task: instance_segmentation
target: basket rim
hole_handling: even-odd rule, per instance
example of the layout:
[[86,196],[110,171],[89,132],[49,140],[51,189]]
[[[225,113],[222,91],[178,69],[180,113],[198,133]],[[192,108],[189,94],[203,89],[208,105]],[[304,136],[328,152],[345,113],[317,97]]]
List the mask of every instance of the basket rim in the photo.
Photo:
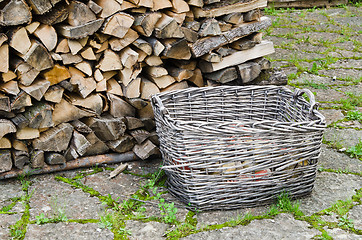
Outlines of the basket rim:
[[[198,124],[200,126],[196,128],[219,125],[217,126],[223,126],[227,124],[234,123],[242,125],[249,124],[253,124],[253,130],[255,126],[264,124],[275,127],[279,125],[280,127],[285,126],[292,126],[299,127],[304,125],[310,128],[315,125],[319,125],[318,129],[326,127],[326,119],[314,106],[318,107],[318,102],[314,102],[314,95],[307,89],[302,89],[296,88],[294,93],[289,89],[283,86],[270,85],[264,86],[253,85],[245,86],[226,86],[222,86],[200,87],[194,87],[183,89],[174,90],[167,92],[163,92],[151,95],[151,103],[154,109],[158,107],[160,108],[160,112],[165,119],[172,125],[176,128],[188,128],[192,125]],[[224,122],[226,121],[216,120],[211,122],[207,122],[192,120],[182,120],[176,119],[171,117],[166,107],[164,107],[161,98],[170,96],[175,94],[179,94],[215,90],[231,89],[240,90],[240,91],[247,90],[258,90],[263,89],[268,90],[279,89],[287,92],[291,94],[300,100],[307,104],[311,104],[310,114],[311,114],[318,118],[318,119],[311,121],[283,122],[275,120],[239,120]],[[311,102],[309,102],[303,97],[298,94],[305,92],[311,98],[312,96]]]

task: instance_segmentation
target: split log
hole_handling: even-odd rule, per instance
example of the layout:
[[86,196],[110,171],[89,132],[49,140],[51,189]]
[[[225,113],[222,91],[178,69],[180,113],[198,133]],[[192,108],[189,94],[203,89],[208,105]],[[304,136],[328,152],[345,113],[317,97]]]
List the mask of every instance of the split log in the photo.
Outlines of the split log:
[[64,25],[60,25],[57,27],[58,33],[67,38],[74,39],[79,39],[93,34],[102,26],[103,20],[104,19],[98,19],[93,21],[92,21],[82,25],[76,26]]
[[31,10],[24,0],[12,0],[6,4],[0,11],[0,25],[11,26],[20,25],[26,23],[30,23],[31,19],[32,19]]
[[205,74],[205,78],[209,80],[211,80],[222,83],[222,84],[233,81],[238,79],[239,77],[237,70],[236,71],[235,67],[231,67],[217,71],[211,73]]
[[106,20],[103,25],[102,29],[102,33],[114,36],[119,38],[123,38],[126,34],[132,25],[134,21],[134,17],[128,14],[121,12],[120,12],[113,15]]
[[144,124],[144,129],[148,131],[151,131],[155,129],[156,128],[156,124],[154,119],[150,118],[143,118],[141,119]]
[[29,38],[26,29],[23,27],[21,27],[15,30],[10,33],[9,42],[10,47],[11,47],[21,54],[26,54],[26,53],[29,49],[31,46],[31,42]]
[[243,84],[250,82],[259,76],[261,69],[260,65],[254,62],[247,62],[249,63],[244,63],[237,66],[237,68],[239,72]]
[[135,30],[129,29],[128,31],[123,38],[119,39],[120,38],[112,38],[109,40],[109,44],[112,50],[115,51],[119,51],[131,44],[132,42],[136,40],[139,36]]
[[13,110],[17,110],[28,106],[32,106],[32,103],[30,95],[29,95],[25,92],[24,91],[20,91],[19,94],[18,94],[11,99],[11,109]]
[[37,20],[43,24],[50,25],[54,25],[58,23],[60,23],[66,20],[68,17],[69,12],[68,11],[67,5],[63,4],[57,4],[49,11],[44,14],[40,15],[37,16]]
[[84,99],[96,89],[96,83],[93,77],[85,78],[81,76],[77,75],[71,77],[70,82],[73,86],[76,86],[76,90]]
[[267,5],[267,0],[256,0],[247,2],[242,1],[238,3],[222,6],[217,5],[213,8],[204,9],[200,8],[193,8],[193,12],[196,18],[209,17],[216,17],[236,12],[247,12],[254,9],[261,8],[265,8]]
[[91,94],[85,98],[83,98],[75,94],[67,94],[66,97],[69,102],[75,106],[79,107],[82,109],[87,110],[87,112],[92,113],[95,115],[99,115],[102,113],[103,107],[103,101],[102,97],[98,94],[91,93],[93,94]]
[[47,152],[46,154],[45,152],[45,159],[44,159],[46,164],[52,165],[56,165],[63,164],[63,166],[66,162],[66,160],[64,156],[60,154],[51,152]]
[[128,117],[125,117],[126,121],[126,123],[125,121],[128,130],[133,130],[144,127],[144,123],[142,122],[143,121],[137,118],[133,117],[126,116]]
[[88,7],[96,14],[100,13],[103,9],[103,8],[93,1],[91,0],[89,0],[87,4]]
[[218,63],[216,62],[221,62],[222,60],[222,59],[221,55],[213,52],[206,54],[202,56],[201,57],[202,60],[209,62]]
[[75,64],[75,67],[82,72],[89,76],[92,76],[93,74],[93,69],[90,63],[91,62],[86,61],[82,61],[82,62]]
[[32,97],[36,99],[38,101],[40,101],[45,93],[49,87],[50,86],[50,82],[46,80],[36,80],[36,81],[31,84],[33,85],[27,86],[20,85],[20,88]]
[[113,151],[117,152],[118,153],[124,153],[132,150],[135,145],[135,142],[133,138],[127,134],[123,135],[125,136],[122,136],[118,139],[113,141],[109,141],[106,143],[109,148]]
[[229,47],[230,46],[225,46],[221,47],[215,50],[215,52],[221,56],[221,58],[231,55],[237,52],[238,51],[234,49]]
[[9,120],[4,119],[0,119],[0,138],[4,137],[6,134],[13,133],[17,131],[15,125]]
[[175,79],[179,82],[190,78],[194,75],[192,74],[194,74],[192,70],[189,70],[181,68],[173,67],[169,67],[168,70],[169,74]]
[[254,9],[250,11],[249,11],[244,14],[244,18],[243,16],[245,22],[247,22],[254,21],[260,19],[261,15],[261,13],[259,9]]
[[68,6],[68,10],[69,14],[68,15],[67,22],[72,26],[76,26],[83,25],[89,22],[93,21],[97,19],[96,15],[92,11],[87,5],[81,2],[77,1],[72,1]]
[[266,17],[261,17],[260,21],[256,21],[242,24],[235,28],[229,31],[223,33],[222,35],[200,39],[193,44],[191,48],[192,52],[195,57],[199,57],[211,51],[212,50],[241,38],[259,30],[264,29],[270,26],[271,22],[270,18]]
[[203,0],[186,0],[189,5],[192,6],[199,7],[203,7],[204,3]]
[[11,118],[11,121],[16,125],[17,129],[27,127],[29,122],[27,118],[25,118],[23,114],[20,113],[15,116],[16,117]]
[[89,127],[84,123],[79,120],[75,120],[69,123],[74,127],[74,129],[77,131],[84,134],[88,134],[92,132],[93,132],[91,128]]
[[156,84],[158,88],[162,89],[167,87],[174,83],[176,81],[173,77],[169,75],[164,75],[166,76],[156,77],[150,77],[151,80]]
[[253,61],[260,65],[261,69],[262,70],[266,70],[271,68],[271,62],[265,58],[260,58],[253,60]]
[[198,33],[190,29],[185,27],[181,27],[181,29],[185,37],[185,38],[187,41],[192,43],[197,41],[198,37]]
[[202,71],[198,68],[194,70],[194,72],[193,76],[189,79],[188,80],[188,81],[193,83],[194,84],[198,87],[204,87],[205,85],[202,72],[200,72]]
[[159,41],[155,38],[147,38],[146,41],[151,44],[153,50],[153,54],[156,56],[159,56],[165,48],[165,46]]
[[180,59],[187,60],[191,58],[191,54],[190,49],[187,43],[186,39],[182,39],[178,40],[174,39],[166,39],[168,40],[164,40],[163,43],[165,45],[165,49],[162,54],[166,57],[176,59]]
[[9,97],[5,95],[0,93],[0,111],[10,112],[11,110],[10,101]]
[[12,155],[13,163],[15,167],[19,169],[23,169],[25,164],[30,162],[30,160],[28,152],[25,151],[15,150],[14,149],[11,151]]
[[80,50],[82,50],[83,47],[81,43],[76,40],[73,40],[69,39],[68,41],[68,45],[69,49],[72,54],[72,55],[76,55]]
[[27,127],[22,128],[18,129],[17,128],[16,135],[16,139],[21,140],[26,140],[35,139],[39,137],[40,135],[39,129],[35,129]]
[[81,62],[82,60],[81,56],[77,55],[74,55],[70,53],[65,53],[67,54],[61,54],[61,57],[64,65],[65,65],[75,64]]
[[152,34],[156,24],[160,18],[161,18],[162,14],[158,12],[150,12],[152,13],[141,14],[136,16],[134,21],[133,28],[139,33],[145,36],[150,37]]
[[103,55],[103,59],[100,62],[98,66],[100,70],[105,71],[119,70],[122,69],[122,65],[121,60],[118,54],[114,53],[112,50],[106,49]]
[[42,24],[35,30],[34,34],[44,45],[47,49],[49,51],[51,51],[56,47],[57,43],[57,34],[54,28],[53,27],[48,25]]
[[123,88],[123,93],[126,98],[137,98],[139,97],[141,93],[140,94],[141,84],[141,78],[137,78],[133,80],[128,84],[128,85]]
[[53,68],[50,70],[43,73],[42,75],[44,78],[46,80],[50,82],[50,86],[57,84],[62,81],[70,78],[71,76],[69,70],[65,67],[58,64],[55,64]]
[[155,66],[157,67],[148,67],[144,68],[144,71],[148,76],[156,78],[161,77],[167,75],[168,75],[168,72],[165,68],[160,66]]
[[40,71],[48,69],[53,67],[53,62],[51,56],[47,50],[43,45],[36,41],[32,41],[32,44],[30,48],[27,52],[26,54],[22,55],[23,60],[25,61],[37,70]]
[[55,126],[61,123],[68,122],[75,120],[80,119],[84,117],[94,116],[94,113],[79,108],[68,102],[64,99],[62,99],[59,104],[55,104],[52,117],[53,122]]
[[91,144],[86,138],[86,137],[79,133],[75,130],[73,132],[73,136],[71,142],[71,146],[75,149],[79,156],[83,156],[87,151],[90,147],[91,149]]
[[0,138],[0,149],[10,149],[12,146],[10,140],[8,138],[2,137],[4,138]]
[[12,141],[12,145],[13,149],[24,152],[28,153],[28,148],[26,142],[27,141],[16,140],[18,139],[13,139]]
[[73,127],[71,124],[67,123],[63,123],[46,131],[41,133],[39,138],[33,140],[32,143],[33,148],[38,150],[49,151],[59,152],[67,149],[72,136],[73,131]]
[[10,171],[12,168],[12,161],[11,154],[10,150],[0,150],[0,173]]
[[68,39],[64,38],[65,39],[60,40],[55,50],[56,53],[69,53],[70,49],[69,48]]
[[6,83],[7,82],[16,78],[17,76],[13,71],[9,70],[8,72],[4,73],[1,74],[2,80],[2,81]]
[[198,34],[200,37],[213,36],[217,36],[221,34],[222,33],[220,28],[219,23],[216,19],[212,18],[208,18],[202,22],[201,25],[200,30],[199,28]]
[[138,144],[142,144],[149,136],[150,133],[147,131],[143,129],[139,129],[131,131],[130,132],[131,136],[135,139]]
[[124,122],[123,123],[122,118],[115,118],[109,115],[107,115],[99,118],[98,117],[94,117],[88,118],[83,120],[94,132],[99,139],[103,141],[110,141],[119,139],[120,136],[123,136],[126,130],[126,126]]
[[2,84],[0,84],[0,91],[1,91],[8,94],[12,95],[16,95],[19,94],[20,90],[18,86],[18,82],[13,80]]
[[97,137],[94,132],[92,132],[88,134],[87,133],[86,138],[91,145],[92,147],[87,149],[86,153],[84,155],[86,156],[97,155],[101,154],[106,153],[109,149],[106,144]]
[[158,11],[158,10],[172,7],[172,5],[170,1],[168,0],[153,0],[153,4],[152,11]]
[[31,168],[35,169],[36,168],[41,168],[45,165],[44,156],[44,151],[42,150],[33,150],[30,155],[30,164]]
[[134,99],[129,99],[127,100],[130,105],[134,107],[134,108],[139,110],[144,108],[149,105],[148,101],[145,100],[140,98],[132,98]]
[[186,16],[186,12],[182,13],[178,13],[168,10],[163,12],[165,13],[165,14],[175,19],[178,24],[181,25],[182,25],[185,20]]
[[58,85],[56,85],[49,87],[49,88],[44,95],[44,99],[47,101],[55,103],[60,103],[61,100],[63,96],[64,88],[63,88]]
[[225,32],[230,31],[233,27],[233,25],[229,23],[227,23],[223,21],[219,21],[219,25],[221,32]]
[[135,109],[128,103],[119,97],[118,97],[115,95],[107,93],[107,96],[110,103],[110,107],[109,111],[112,116],[115,117],[134,116],[135,116]]
[[92,48],[90,47],[89,47],[85,49],[81,52],[81,55],[84,59],[89,60],[97,60],[97,59],[94,53]]
[[25,27],[29,34],[33,34],[38,27],[39,27],[40,24],[41,23],[36,21],[31,23]]
[[154,118],[154,115],[153,110],[151,105],[147,100],[147,105],[141,109],[137,109],[137,113],[140,118]]
[[125,47],[120,53],[120,57],[122,65],[127,68],[132,68],[133,65],[136,64],[136,63],[138,59],[138,53],[133,50],[129,47]]
[[144,160],[155,154],[159,154],[159,150],[156,145],[154,145],[149,139],[142,144],[136,144],[133,149],[133,151],[137,156],[143,160]]
[[120,84],[114,79],[112,78],[107,81],[107,93],[109,93],[120,96],[123,96],[122,86],[121,88]]
[[32,9],[36,14],[40,14],[41,15],[49,11],[56,3],[60,1],[61,0],[28,0],[29,3]]
[[37,129],[51,127],[53,126],[52,117],[52,106],[44,102],[35,102],[33,106],[29,107],[25,113],[24,111],[24,116],[28,121],[28,127],[33,128],[39,128]]
[[241,51],[249,49],[254,47],[257,43],[254,41],[250,40],[247,38],[242,38],[230,44],[231,47],[237,50]]
[[258,44],[254,47],[250,49],[244,51],[240,51],[226,57],[224,57],[222,61],[218,63],[200,62],[200,68],[204,73],[212,72],[231,66],[237,65],[247,61],[253,59],[267,55],[273,53],[274,51],[273,43],[268,41],[262,41],[262,43]]
[[147,100],[149,100],[151,95],[156,94],[160,92],[159,88],[152,82],[148,80],[144,79],[142,79],[141,88],[141,98]]
[[231,24],[238,25],[244,22],[244,14],[240,12],[233,12],[235,13],[226,14],[226,15],[222,17],[222,20],[226,22]]
[[182,38],[185,36],[184,35],[180,27],[176,21],[176,20],[169,16],[165,14],[162,14],[162,16],[155,25],[154,34],[156,38],[164,39],[171,38]]
[[133,45],[144,52],[148,55],[151,55],[153,50],[151,45],[146,41],[140,38],[136,39],[132,44]]
[[161,92],[166,92],[170,91],[177,90],[185,89],[189,87],[187,81],[183,81],[181,82],[177,82],[164,89],[161,90]]
[[155,55],[152,55],[145,58],[145,63],[149,66],[161,66],[159,65],[163,64],[163,62],[160,57]]
[[100,14],[101,19],[102,18],[105,18],[110,16],[117,12],[121,11],[121,5],[118,1],[114,0],[95,0],[94,2],[103,9],[102,10]]
[[0,61],[0,72],[4,72],[5,73],[9,71],[9,49],[8,44],[4,44],[0,46],[0,59],[2,59],[2,61]]
[[31,66],[31,65],[25,62],[21,61],[17,63],[15,68],[15,72],[17,75],[19,83],[25,86],[30,86],[39,74],[41,72],[39,71]]

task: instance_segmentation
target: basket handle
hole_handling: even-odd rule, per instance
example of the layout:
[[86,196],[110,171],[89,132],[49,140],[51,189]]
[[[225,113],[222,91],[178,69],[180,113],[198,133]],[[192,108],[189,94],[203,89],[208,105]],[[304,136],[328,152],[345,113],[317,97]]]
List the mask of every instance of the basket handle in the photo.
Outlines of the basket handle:
[[309,113],[313,113],[311,112],[316,108],[318,108],[318,104],[315,100],[315,97],[313,93],[308,89],[296,89],[296,90],[293,95],[293,96],[295,99],[301,96],[305,93],[308,96],[310,105]]
[[152,100],[154,104],[154,105],[158,105],[160,112],[160,113],[163,118],[166,113],[167,115],[167,110],[164,106],[160,98],[158,98],[160,97],[156,95],[152,95]]

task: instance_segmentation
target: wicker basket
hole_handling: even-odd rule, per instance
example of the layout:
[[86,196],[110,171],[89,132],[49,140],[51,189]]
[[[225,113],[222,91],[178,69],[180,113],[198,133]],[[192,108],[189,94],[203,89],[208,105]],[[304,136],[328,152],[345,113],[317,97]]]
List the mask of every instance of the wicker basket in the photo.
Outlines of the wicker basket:
[[[273,201],[277,195],[285,191],[295,198],[311,193],[316,175],[316,166],[319,155],[325,123],[325,118],[315,109],[316,105],[313,94],[308,90],[298,90],[294,93],[285,87],[273,86],[222,86],[220,87],[192,88],[163,93],[152,96],[152,104],[155,116],[161,151],[163,156],[163,167],[168,177],[167,183],[170,192],[190,207],[202,210],[208,209],[227,209],[258,206]],[[308,95],[310,103],[301,96],[304,92]]]

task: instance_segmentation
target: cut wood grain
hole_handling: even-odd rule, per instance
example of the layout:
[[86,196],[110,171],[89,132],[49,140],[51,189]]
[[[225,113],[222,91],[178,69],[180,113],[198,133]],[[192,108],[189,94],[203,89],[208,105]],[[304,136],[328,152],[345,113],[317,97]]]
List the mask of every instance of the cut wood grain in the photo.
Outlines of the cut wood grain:
[[98,19],[93,21],[92,21],[85,24],[76,26],[64,25],[60,25],[57,27],[58,33],[67,38],[74,39],[79,39],[93,34],[101,27],[104,20],[102,19]]
[[121,98],[113,94],[107,93],[107,97],[110,103],[110,107],[109,111],[112,116],[115,117],[134,116],[135,116],[135,110],[133,106],[132,106],[127,102]]
[[109,44],[112,50],[115,51],[119,51],[123,49],[129,45],[139,37],[138,33],[135,31],[131,29],[130,28],[123,38],[112,38],[109,40]]
[[35,139],[32,141],[32,145],[34,149],[46,151],[51,151],[58,152],[66,150],[70,141],[72,137],[73,130],[73,126],[71,124],[67,123],[63,123],[46,131],[41,133],[39,138]]
[[28,0],[28,2],[30,5],[32,9],[36,14],[40,14],[40,15],[45,13],[52,9],[53,6],[61,0]]
[[73,1],[69,4],[68,8],[68,12],[69,12],[67,20],[68,24],[72,26],[77,26],[82,25],[95,20],[97,19],[96,15],[93,12],[87,5],[79,1]]
[[172,7],[172,5],[170,1],[171,0],[153,0],[153,4],[152,11],[157,11],[161,9],[168,8]]
[[128,85],[123,88],[123,92],[125,97],[130,98],[138,98],[140,96],[141,82],[141,78],[137,78],[133,80],[128,84]]
[[55,104],[52,116],[52,119],[55,126],[61,123],[68,122],[75,120],[80,119],[84,117],[94,116],[94,113],[89,112],[79,108],[68,102],[64,99],[63,99],[57,104]]
[[9,81],[5,83],[0,83],[0,91],[1,91],[8,94],[13,95],[17,95],[20,91],[20,90],[18,86],[18,82],[13,80]]
[[204,61],[200,62],[200,68],[203,72],[207,73],[212,72],[231,66],[237,65],[245,62],[249,60],[264,56],[273,53],[274,51],[273,43],[269,41],[262,41],[261,43],[256,45],[252,48],[244,51],[240,51],[226,57],[224,57],[222,61],[218,63],[212,63]]
[[31,9],[24,0],[10,0],[0,11],[0,25],[11,26],[20,25],[25,23],[29,23],[32,19]]
[[146,79],[142,79],[141,86],[141,98],[147,100],[149,100],[151,95],[156,94],[160,92],[159,88],[152,82]]
[[40,101],[45,93],[49,87],[50,86],[50,82],[46,80],[41,79],[34,81],[30,86],[26,86],[20,85],[20,88],[32,97],[36,99],[38,101]]
[[39,138],[40,134],[39,129],[35,129],[27,127],[25,127],[17,129],[16,134],[16,139],[21,140],[29,140]]
[[3,59],[0,62],[0,72],[4,72],[5,73],[9,71],[9,48],[8,44],[2,44],[0,47],[0,59]]
[[11,102],[11,109],[14,110],[15,110],[30,106],[32,105],[31,97],[26,92],[22,91],[20,91],[16,96],[12,97]]
[[50,82],[50,86],[57,84],[62,81],[70,78],[71,76],[69,70],[65,67],[58,64],[55,64],[53,68],[50,70],[43,73],[42,72],[42,77],[43,75],[44,79]]
[[185,36],[184,35],[180,27],[174,18],[167,16],[169,15],[163,14],[161,18],[158,21],[155,26],[154,35],[158,38],[162,39],[173,38],[182,38]]
[[134,25],[133,23],[133,28],[142,35],[149,37],[152,35],[154,29],[156,24],[160,18],[161,18],[162,14],[158,12],[150,12],[152,13],[140,14],[135,17]]
[[169,75],[164,75],[166,76],[156,77],[150,77],[151,80],[161,89],[165,88],[169,86],[175,82],[176,81],[173,77]]
[[[10,47],[11,47],[17,51],[21,54],[25,54],[29,49],[31,46],[31,42],[29,38],[26,29],[23,27],[21,27],[15,30],[10,33],[9,42]],[[0,45],[1,47],[1,43]]]
[[126,129],[126,126],[122,120],[122,118],[116,118],[109,115],[105,116],[99,117],[93,117],[83,120],[94,132],[99,139],[103,141],[109,141],[116,140],[125,133]]
[[16,132],[17,130],[15,126],[10,120],[4,119],[0,119],[0,138],[4,137],[7,134]]
[[165,45],[165,49],[162,54],[162,55],[166,57],[176,59],[187,60],[191,58],[191,52],[186,40],[187,39],[178,39],[180,40],[172,39],[168,39],[163,41],[164,47]]
[[206,74],[205,73],[205,78],[209,80],[211,80],[222,83],[222,84],[233,81],[238,79],[239,76],[237,71],[235,67],[230,67],[225,69],[224,69],[214,72]]
[[119,55],[109,49],[108,49],[104,51],[103,57],[98,66],[98,68],[102,71],[108,71],[119,70],[123,68]]
[[23,60],[25,61],[37,70],[40,71],[48,69],[53,67],[54,64],[52,59],[51,56],[46,48],[40,43],[36,41],[32,41],[32,44],[30,48],[26,53],[26,54],[22,55]]
[[51,102],[55,103],[59,103],[61,100],[63,96],[64,88],[63,88],[58,85],[53,85],[55,86],[51,86],[44,95],[45,100]]
[[254,62],[246,62],[248,63],[244,63],[237,66],[237,69],[242,80],[243,85],[244,84],[250,82],[259,76],[260,72],[261,72],[261,68],[259,64]]
[[132,25],[134,21],[134,17],[128,14],[121,12],[120,12],[113,15],[106,20],[103,25],[102,29],[102,33],[114,36],[119,38],[123,38],[126,34]]
[[43,24],[41,24],[36,30],[34,33],[34,34],[44,45],[47,49],[49,51],[51,51],[56,47],[57,43],[57,34],[54,28],[51,26]]
[[101,18],[105,18],[110,16],[116,13],[117,12],[122,10],[121,5],[122,1],[120,4],[118,1],[114,0],[94,0],[95,3],[102,8],[100,15]]

